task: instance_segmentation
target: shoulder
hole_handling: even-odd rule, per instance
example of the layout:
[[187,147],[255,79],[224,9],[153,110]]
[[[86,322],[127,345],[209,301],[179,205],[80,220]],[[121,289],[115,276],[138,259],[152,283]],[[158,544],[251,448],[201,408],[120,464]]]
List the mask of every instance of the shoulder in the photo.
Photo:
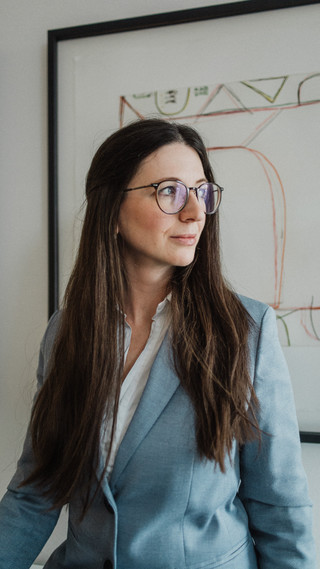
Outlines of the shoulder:
[[237,295],[242,304],[246,310],[250,317],[257,326],[260,326],[263,320],[267,313],[274,313],[273,309],[268,305],[260,301],[241,295]]
[[254,375],[257,367],[258,362],[269,359],[273,359],[278,362],[280,368],[283,364],[284,360],[278,336],[278,330],[276,318],[276,314],[273,308],[264,303],[244,296],[238,295],[238,297],[248,314],[250,321],[250,328],[249,332],[248,343],[250,358],[250,370],[252,375]]
[[251,334],[259,337],[262,330],[264,334],[266,334],[274,338],[278,339],[278,335],[277,318],[275,310],[269,305],[265,303],[240,295],[238,297],[248,314],[252,325],[251,328]]

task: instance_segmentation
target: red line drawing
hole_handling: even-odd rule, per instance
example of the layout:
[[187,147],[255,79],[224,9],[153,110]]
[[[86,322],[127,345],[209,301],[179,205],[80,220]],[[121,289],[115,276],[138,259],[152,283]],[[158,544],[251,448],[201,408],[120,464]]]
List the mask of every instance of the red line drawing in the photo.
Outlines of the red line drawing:
[[[263,144],[265,134],[273,123],[277,124],[290,111],[295,113],[304,109],[319,109],[320,99],[320,72],[308,74],[265,78],[211,86],[190,87],[182,89],[179,97],[179,89],[167,90],[168,95],[150,92],[137,96],[122,96],[120,104],[120,125],[133,118],[160,115],[166,120],[195,124],[206,140],[209,138],[208,151],[218,161],[218,155],[236,151],[253,157],[261,172],[262,188],[267,188],[271,210],[273,243],[273,298],[265,299],[276,311],[280,322],[285,329],[286,343],[291,346],[291,334],[287,325],[288,320],[292,330],[297,326],[304,330],[305,336],[313,343],[319,345],[320,339],[320,296],[318,292],[317,302],[308,300],[292,304],[291,300],[285,302],[284,286],[286,269],[286,258],[288,239],[288,221],[287,198],[290,187],[285,187],[281,165],[276,164],[276,156],[269,156],[269,149],[265,150]],[[221,143],[217,142],[227,119],[233,121],[232,139],[236,135],[239,141],[235,144],[223,139]],[[163,109],[157,103],[161,98]],[[168,99],[168,112],[164,107]],[[313,297],[310,290],[308,299]],[[317,323],[313,320],[317,315]],[[184,100],[187,104],[180,104]],[[300,316],[300,321],[295,317]]]

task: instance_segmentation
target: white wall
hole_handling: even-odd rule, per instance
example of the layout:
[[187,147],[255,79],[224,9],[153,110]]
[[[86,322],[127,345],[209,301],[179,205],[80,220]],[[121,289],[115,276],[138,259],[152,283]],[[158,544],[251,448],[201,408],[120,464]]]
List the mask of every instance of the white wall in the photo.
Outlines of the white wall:
[[[16,461],[20,451],[29,414],[39,343],[47,321],[47,160],[46,77],[47,30],[57,28],[215,4],[213,0],[144,0],[38,0],[1,0],[1,32],[0,37],[2,58],[1,73],[1,171],[0,232],[1,254],[0,263],[1,285],[0,318],[2,329],[1,335],[0,434],[0,497],[4,492],[7,484],[14,471]],[[303,455],[315,506],[317,522],[316,533],[319,541],[320,498],[317,489],[320,459],[320,446],[304,444]]]

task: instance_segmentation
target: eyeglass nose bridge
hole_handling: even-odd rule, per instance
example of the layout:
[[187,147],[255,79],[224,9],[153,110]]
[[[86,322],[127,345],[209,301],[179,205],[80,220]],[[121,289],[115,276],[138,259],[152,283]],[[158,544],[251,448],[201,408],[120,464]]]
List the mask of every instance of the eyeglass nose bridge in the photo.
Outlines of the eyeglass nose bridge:
[[198,200],[199,200],[198,193],[199,188],[197,187],[187,187],[187,188],[189,191],[190,194],[190,191],[193,191],[195,194]]
[[199,197],[198,193],[199,189],[198,187],[189,187],[184,184],[185,187],[187,191],[186,195],[186,199],[184,207],[188,204],[190,195],[190,192],[193,191],[197,199],[198,203],[200,203],[199,201]]

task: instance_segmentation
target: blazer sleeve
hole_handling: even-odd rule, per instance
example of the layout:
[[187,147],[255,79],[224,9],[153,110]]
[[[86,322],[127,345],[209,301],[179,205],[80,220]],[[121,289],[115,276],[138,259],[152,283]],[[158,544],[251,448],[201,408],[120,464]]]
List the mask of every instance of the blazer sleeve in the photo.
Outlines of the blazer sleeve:
[[261,445],[256,442],[244,444],[240,456],[241,478],[239,493],[248,515],[250,528],[255,545],[259,569],[316,569],[316,557],[314,541],[312,535],[312,508],[308,493],[306,477],[302,464],[300,439],[291,384],[287,367],[278,338],[275,314],[268,306],[263,315],[256,345],[254,372],[254,385],[260,404],[258,419],[261,431]]
[[[41,494],[40,490],[31,485],[19,487],[33,469],[34,461],[30,433],[28,429],[21,457],[18,462],[17,469],[0,504],[0,569],[28,569],[40,552],[50,536],[56,524],[60,513],[59,509],[48,511],[51,505]],[[46,332],[41,344],[37,373],[38,390],[40,389],[44,380],[45,363],[51,350],[53,339],[58,318],[54,316],[50,321]]]

